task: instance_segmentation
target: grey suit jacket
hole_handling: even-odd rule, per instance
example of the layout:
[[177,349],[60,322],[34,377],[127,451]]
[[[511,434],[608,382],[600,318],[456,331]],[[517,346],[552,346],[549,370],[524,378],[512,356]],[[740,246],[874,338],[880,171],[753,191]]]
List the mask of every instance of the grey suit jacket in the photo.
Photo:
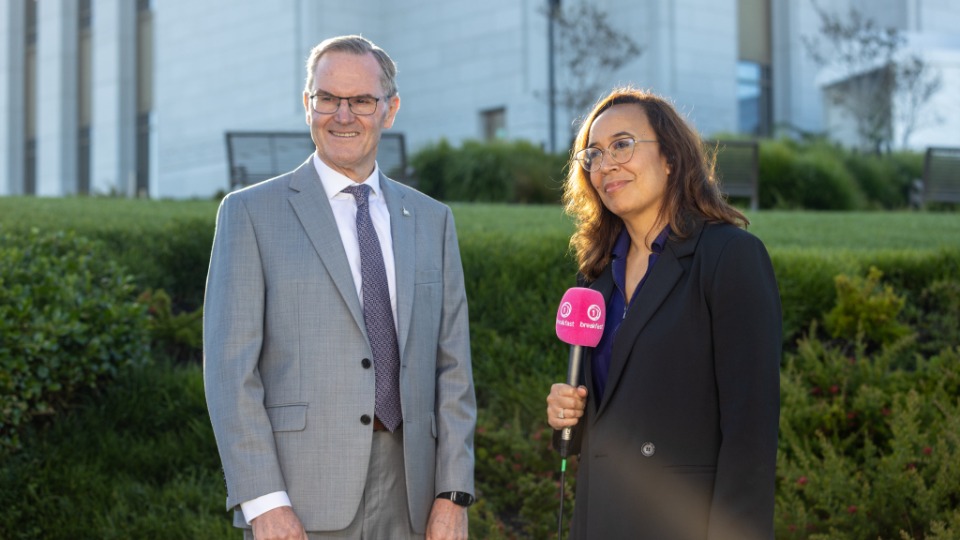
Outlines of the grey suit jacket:
[[[358,509],[365,483],[372,442],[372,425],[361,423],[362,416],[374,417],[375,370],[362,360],[372,357],[359,300],[330,205],[311,158],[292,172],[227,195],[220,205],[206,288],[204,312],[204,378],[207,402],[222,462],[227,490],[226,507],[235,510],[235,525],[245,526],[238,504],[272,492],[285,490],[307,531],[337,530],[348,526]],[[394,248],[405,466],[411,524],[416,531],[423,532],[435,495],[444,491],[473,491],[473,437],[476,409],[470,361],[468,315],[462,268],[453,218],[448,207],[381,174],[380,184],[389,209]]]

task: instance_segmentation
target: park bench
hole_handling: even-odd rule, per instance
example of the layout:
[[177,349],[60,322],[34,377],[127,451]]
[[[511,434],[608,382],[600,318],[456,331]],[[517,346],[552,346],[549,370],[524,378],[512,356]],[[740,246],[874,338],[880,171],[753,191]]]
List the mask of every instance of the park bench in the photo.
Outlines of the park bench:
[[[239,189],[290,171],[301,165],[316,148],[309,132],[226,132],[226,140],[230,190]],[[400,133],[382,133],[378,149],[377,160],[382,172],[389,177],[402,182],[407,180],[407,167],[404,138]]]
[[960,148],[930,147],[925,154],[922,184],[923,192],[923,198],[925,203],[933,202],[960,203]]
[[716,152],[716,175],[718,179],[721,191],[729,197],[742,197],[750,200],[750,209],[754,211],[759,208],[759,150],[758,143],[754,141],[740,141],[704,140],[705,148],[707,152]]

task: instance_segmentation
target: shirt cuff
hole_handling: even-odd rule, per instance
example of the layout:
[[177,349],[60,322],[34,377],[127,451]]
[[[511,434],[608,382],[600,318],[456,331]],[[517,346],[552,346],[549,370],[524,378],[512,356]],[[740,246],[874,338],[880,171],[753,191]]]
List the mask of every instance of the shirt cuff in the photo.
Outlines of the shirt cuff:
[[248,525],[257,517],[273,509],[284,506],[292,506],[288,494],[284,491],[280,491],[270,493],[246,502],[240,504],[245,520]]

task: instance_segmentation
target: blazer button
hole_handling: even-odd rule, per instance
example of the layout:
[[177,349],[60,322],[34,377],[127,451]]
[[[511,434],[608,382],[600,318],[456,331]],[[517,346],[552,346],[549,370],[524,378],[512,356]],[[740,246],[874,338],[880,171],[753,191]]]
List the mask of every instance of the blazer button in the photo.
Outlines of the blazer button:
[[655,453],[655,445],[651,442],[647,442],[642,445],[641,450],[642,454],[647,457],[652,457]]
[[369,415],[365,414],[360,417],[361,424],[365,425],[369,425],[371,422],[371,418]]
[[369,369],[371,366],[371,362],[369,358],[363,358],[361,362],[362,367],[365,369]]

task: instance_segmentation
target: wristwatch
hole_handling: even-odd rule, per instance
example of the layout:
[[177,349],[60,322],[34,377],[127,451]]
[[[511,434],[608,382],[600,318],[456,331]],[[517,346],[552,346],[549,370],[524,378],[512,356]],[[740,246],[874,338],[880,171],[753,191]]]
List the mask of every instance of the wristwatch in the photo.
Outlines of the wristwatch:
[[450,492],[443,492],[437,495],[436,499],[447,499],[460,506],[464,507],[468,507],[475,502],[475,498],[470,493],[455,491]]

